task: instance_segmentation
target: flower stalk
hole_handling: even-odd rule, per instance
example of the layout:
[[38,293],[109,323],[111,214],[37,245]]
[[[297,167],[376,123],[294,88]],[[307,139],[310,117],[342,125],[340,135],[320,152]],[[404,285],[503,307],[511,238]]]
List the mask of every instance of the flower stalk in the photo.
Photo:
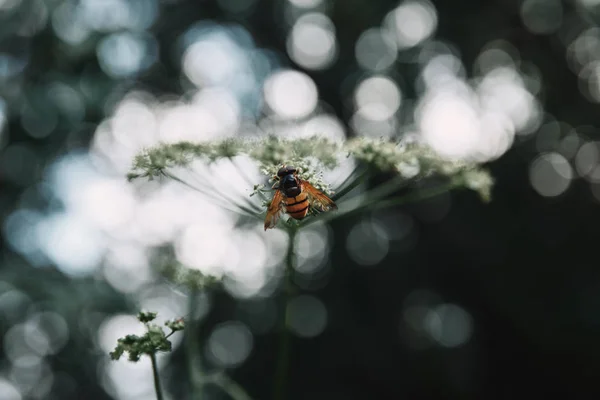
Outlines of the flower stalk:
[[188,377],[191,389],[192,400],[200,400],[202,396],[203,374],[200,357],[200,351],[196,335],[198,334],[197,307],[199,298],[198,295],[198,289],[194,287],[191,287],[188,295],[189,297],[189,327],[185,333],[184,341],[186,348],[186,357]]
[[236,382],[223,373],[218,373],[205,377],[205,384],[214,384],[220,388],[226,393],[234,400],[253,400],[242,387]]
[[296,234],[299,228],[293,225],[289,225],[287,229],[288,237],[288,245],[285,260],[282,285],[283,313],[280,324],[279,333],[278,355],[275,373],[276,373],[274,391],[274,400],[281,400],[286,399],[287,383],[288,378],[291,352],[290,345],[290,335],[288,330],[289,318],[289,304],[293,291],[293,277],[295,265],[295,246]]
[[151,360],[153,374],[154,384],[155,391],[157,400],[162,400],[164,399],[161,385],[155,353],[151,353],[149,356]]

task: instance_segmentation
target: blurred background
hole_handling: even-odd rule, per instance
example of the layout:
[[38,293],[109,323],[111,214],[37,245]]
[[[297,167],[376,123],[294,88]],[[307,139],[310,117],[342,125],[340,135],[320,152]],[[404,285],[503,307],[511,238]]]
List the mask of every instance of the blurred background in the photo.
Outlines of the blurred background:
[[[141,308],[157,311],[162,320],[187,314],[187,293],[154,270],[154,248],[171,244],[177,260],[193,268],[225,277],[224,290],[200,296],[201,330],[195,333],[207,367],[224,368],[255,399],[271,399],[276,356],[278,304],[273,281],[285,253],[285,236],[276,230],[264,234],[260,225],[243,224],[212,200],[175,182],[126,183],[125,176],[137,151],[160,142],[274,134],[289,138],[321,133],[335,140],[358,136],[396,138],[417,134],[443,155],[488,163],[496,182],[491,203],[483,205],[475,193],[460,190],[414,205],[335,220],[331,226],[316,225],[298,236],[299,263],[293,279],[299,291],[292,301],[289,399],[437,398],[452,399],[517,399],[555,395],[571,399],[591,399],[600,394],[600,278],[597,243],[600,232],[600,158],[597,127],[600,122],[600,0],[393,0],[0,0],[0,214],[2,242],[0,265],[0,399],[154,399],[150,362],[109,361],[108,354],[121,336],[142,331],[134,315]],[[174,352],[158,359],[170,399],[186,399],[188,390],[181,334],[175,334]],[[217,184],[234,177],[240,166],[261,181],[246,159],[236,165],[222,161],[212,168]],[[334,188],[353,167],[343,165],[327,174]],[[206,398],[228,398],[215,388]],[[244,191],[223,192],[244,197]]]

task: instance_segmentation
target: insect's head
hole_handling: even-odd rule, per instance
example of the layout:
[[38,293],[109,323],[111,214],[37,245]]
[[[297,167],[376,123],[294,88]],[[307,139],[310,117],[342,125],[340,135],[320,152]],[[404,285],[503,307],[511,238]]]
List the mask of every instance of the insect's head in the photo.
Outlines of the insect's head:
[[297,173],[297,169],[295,167],[283,165],[279,170],[278,169],[277,176],[278,178],[282,178],[283,176],[291,174],[295,174]]

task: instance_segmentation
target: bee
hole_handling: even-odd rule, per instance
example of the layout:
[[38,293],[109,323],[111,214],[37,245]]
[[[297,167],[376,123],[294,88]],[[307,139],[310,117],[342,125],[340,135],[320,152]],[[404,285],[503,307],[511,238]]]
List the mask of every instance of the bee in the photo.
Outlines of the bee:
[[268,208],[264,225],[265,231],[275,226],[282,212],[285,211],[288,215],[297,220],[301,220],[307,215],[310,205],[320,211],[328,211],[337,207],[334,201],[313,186],[307,181],[299,178],[297,169],[291,166],[284,165],[278,171],[277,175],[274,177],[276,181],[273,187],[276,191]]

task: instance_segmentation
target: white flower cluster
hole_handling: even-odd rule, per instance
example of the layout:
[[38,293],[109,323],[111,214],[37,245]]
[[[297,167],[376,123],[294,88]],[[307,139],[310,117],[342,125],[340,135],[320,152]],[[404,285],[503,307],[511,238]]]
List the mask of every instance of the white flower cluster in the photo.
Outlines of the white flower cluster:
[[[393,172],[408,180],[421,178],[436,174],[446,176],[479,193],[484,200],[489,200],[493,180],[487,171],[480,168],[478,164],[444,158],[422,143],[416,142],[396,142],[380,139],[358,138],[339,143],[318,136],[296,139],[282,139],[272,135],[261,139],[248,140],[234,139],[199,144],[188,142],[165,144],[146,150],[135,158],[132,170],[128,176],[132,179],[143,177],[151,178],[162,175],[169,168],[186,166],[196,159],[202,159],[209,163],[219,159],[230,158],[243,154],[248,155],[259,164],[261,172],[271,179],[282,165],[292,165],[299,169],[300,177],[310,182],[317,188],[327,193],[332,193],[327,183],[322,180],[321,172],[325,169],[332,169],[336,167],[341,157],[352,157],[357,161],[377,171]],[[254,194],[264,186],[256,185]]]
[[449,159],[441,156],[428,146],[416,141],[396,142],[364,138],[359,138],[348,141],[346,146],[350,155],[378,170],[397,173],[407,180],[435,175],[440,175],[448,177],[460,182],[464,186],[478,192],[483,201],[489,201],[493,184],[493,180],[490,174],[476,163],[471,163],[460,160]]

